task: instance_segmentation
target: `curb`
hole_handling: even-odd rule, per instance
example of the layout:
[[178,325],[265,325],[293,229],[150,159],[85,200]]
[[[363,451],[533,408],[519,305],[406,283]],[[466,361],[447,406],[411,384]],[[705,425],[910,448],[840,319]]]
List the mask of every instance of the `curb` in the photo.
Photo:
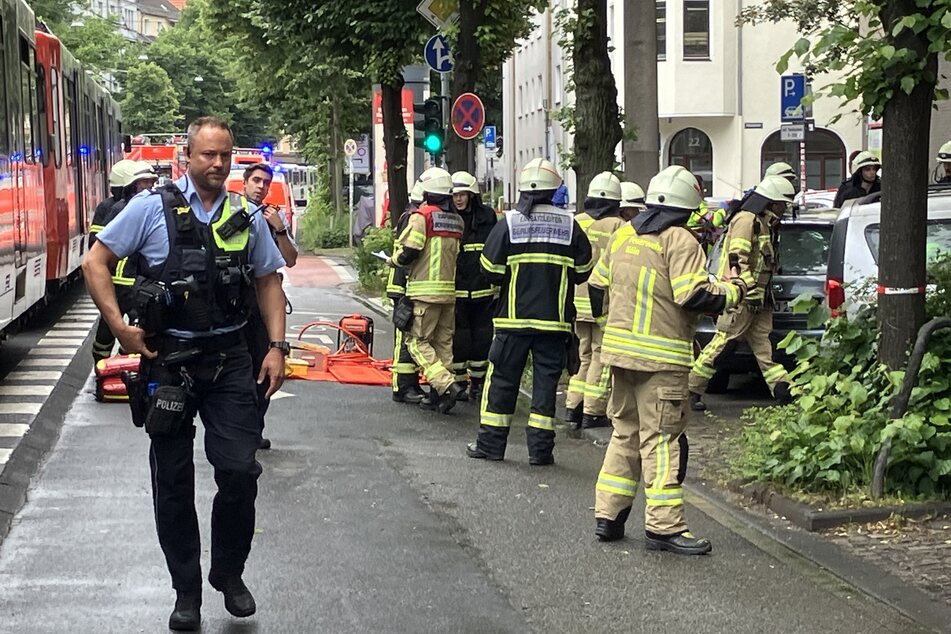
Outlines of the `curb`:
[[91,330],[39,411],[26,434],[20,440],[0,474],[0,544],[8,534],[15,516],[25,503],[31,482],[46,457],[58,439],[68,411],[76,397],[83,388],[92,369],[91,345],[95,332]]

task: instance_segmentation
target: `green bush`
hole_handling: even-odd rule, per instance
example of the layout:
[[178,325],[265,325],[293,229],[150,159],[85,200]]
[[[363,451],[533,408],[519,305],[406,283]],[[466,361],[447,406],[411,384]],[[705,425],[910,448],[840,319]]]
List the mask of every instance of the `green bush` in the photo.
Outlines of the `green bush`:
[[365,290],[375,293],[381,293],[385,288],[389,271],[389,267],[383,260],[372,254],[381,251],[387,254],[392,254],[394,246],[394,233],[392,228],[387,227],[383,228],[369,228],[363,238],[362,242],[354,247],[353,264],[358,274],[359,283]]
[[299,244],[304,250],[311,251],[318,249],[349,247],[348,215],[336,213],[330,200],[329,193],[324,185],[318,185],[310,194],[306,210],[300,219],[297,239]]
[[[886,484],[890,492],[905,496],[946,496],[951,490],[951,331],[943,331],[931,339],[906,416],[898,420],[889,420],[891,401],[900,389],[905,372],[890,372],[878,362],[878,328],[874,300],[849,314],[829,320],[822,340],[808,340],[792,333],[779,345],[797,357],[798,365],[792,376],[795,403],[784,407],[754,408],[744,412],[743,419],[750,424],[740,435],[740,453],[734,463],[741,476],[809,492],[843,495],[865,492],[871,481],[873,465],[884,438],[893,438]],[[951,258],[945,257],[932,264],[927,302],[928,316],[951,315]],[[811,321],[821,321],[821,309],[812,308]]]

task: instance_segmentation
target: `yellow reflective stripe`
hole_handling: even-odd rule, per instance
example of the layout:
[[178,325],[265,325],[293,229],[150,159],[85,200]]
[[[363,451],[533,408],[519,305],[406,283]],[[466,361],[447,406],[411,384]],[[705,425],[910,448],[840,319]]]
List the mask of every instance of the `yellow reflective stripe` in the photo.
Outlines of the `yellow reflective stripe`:
[[587,272],[593,269],[596,264],[596,262],[592,257],[588,262],[580,266],[575,267],[578,272],[583,273]]
[[480,415],[487,412],[488,404],[488,398],[494,366],[492,363],[489,363],[488,370],[485,378],[485,382],[483,388],[482,397],[480,401]]
[[604,264],[604,259],[599,260],[592,273],[592,278],[598,281],[604,286],[610,286],[610,271]]
[[735,284],[729,283],[719,283],[718,285],[724,290],[726,298],[725,310],[732,308],[739,302],[739,289]]
[[671,287],[674,297],[676,298],[691,290],[696,284],[706,282],[709,277],[705,271],[699,271],[694,273],[690,273],[674,278],[671,282]]
[[463,245],[463,251],[469,252],[476,251],[482,251],[486,245],[483,243],[470,243]]
[[476,299],[495,296],[498,292],[499,288],[494,286],[487,289],[479,290],[475,290],[470,292],[470,296],[472,299]]
[[574,262],[572,258],[565,256],[537,253],[525,253],[521,254],[510,255],[507,259],[507,264],[520,263],[550,264],[574,268]]
[[440,280],[442,247],[442,239],[435,238],[430,241],[429,277],[429,280]]
[[490,272],[499,274],[503,274],[507,271],[505,265],[497,264],[492,263],[483,253],[480,257],[480,263],[483,268]]
[[517,285],[517,279],[519,271],[519,265],[514,263],[511,267],[511,273],[508,290],[508,305],[507,310],[508,318],[513,319],[516,317],[516,313],[517,295],[516,291]]
[[477,361],[471,360],[467,362],[470,369],[486,369],[488,366],[488,360]]
[[416,230],[410,229],[407,236],[406,232],[402,241],[405,246],[419,250],[423,249],[426,242],[426,235]]
[[586,214],[581,214],[575,219],[586,234],[590,227],[594,224],[595,220],[594,218]]
[[487,411],[482,411],[480,414],[480,424],[495,427],[510,427],[512,416],[507,414],[499,414]]
[[100,232],[104,229],[104,225],[92,224],[91,224],[89,228],[89,233],[96,233]]
[[554,418],[546,416],[533,412],[532,412],[527,423],[529,427],[532,427],[545,430],[554,431]]
[[566,299],[567,299],[568,283],[567,268],[561,268],[561,277],[558,296],[558,315],[561,322],[565,321]]
[[455,295],[455,285],[453,281],[426,280],[416,281],[412,280],[407,283],[407,292],[435,291]]
[[781,365],[777,364],[765,372],[763,374],[764,379],[768,381],[782,377],[786,374],[785,368]]
[[544,320],[526,319],[494,318],[494,324],[497,329],[513,329],[528,328],[538,330],[556,332],[571,332],[571,324]]
[[569,392],[579,393],[583,394],[585,389],[586,384],[584,379],[580,378],[570,378],[569,381]]
[[691,371],[705,379],[709,380],[714,376],[715,372],[715,368],[704,365],[700,363],[699,357],[696,363],[692,366]]
[[648,506],[673,506],[682,505],[684,502],[683,490],[679,487],[671,488],[651,488],[645,489],[646,502]]
[[736,249],[739,250],[752,251],[752,245],[751,241],[744,238],[736,237],[731,237],[729,245],[729,251],[732,252]]
[[654,344],[638,341],[634,341],[624,338],[615,337],[605,334],[601,353],[614,353],[624,356],[636,357],[664,363],[670,363],[687,367],[693,366],[693,352],[678,352],[665,347]]
[[581,295],[576,295],[574,299],[574,304],[577,310],[582,313],[589,315],[591,314],[592,310],[590,299],[590,297]]
[[602,470],[599,475],[596,488],[605,491],[633,498],[636,494],[636,488],[637,484],[636,480],[613,475],[606,473]]
[[653,306],[653,289],[657,274],[654,270],[647,267],[642,267],[639,274],[638,287],[639,296],[635,308],[634,319],[635,331],[639,333],[648,333],[650,329]]
[[119,277],[113,277],[112,281],[114,285],[127,286],[133,286],[136,280],[127,278]]

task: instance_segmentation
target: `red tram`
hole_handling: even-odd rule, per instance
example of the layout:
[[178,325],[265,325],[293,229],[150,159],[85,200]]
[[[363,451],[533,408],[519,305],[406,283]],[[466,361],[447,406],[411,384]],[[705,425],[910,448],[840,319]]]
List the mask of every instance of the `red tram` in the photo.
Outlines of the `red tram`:
[[77,276],[86,247],[89,220],[97,203],[107,196],[107,175],[112,164],[123,156],[120,107],[44,25],[37,25],[32,9],[22,0],[0,0],[0,333],[26,317],[60,287]]

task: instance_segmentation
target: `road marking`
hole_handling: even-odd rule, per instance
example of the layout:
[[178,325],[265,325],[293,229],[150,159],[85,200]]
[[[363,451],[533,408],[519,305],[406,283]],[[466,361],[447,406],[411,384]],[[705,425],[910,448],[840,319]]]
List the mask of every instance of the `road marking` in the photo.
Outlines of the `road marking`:
[[69,324],[69,327],[74,327],[78,324],[87,324],[91,326],[99,318],[95,317],[85,317],[71,316],[67,315],[62,317],[60,321]]
[[329,335],[322,334],[317,336],[318,340],[326,345],[335,345],[335,343]]
[[29,425],[25,424],[16,424],[0,423],[0,437],[11,438],[22,438],[29,429]]
[[28,367],[32,366],[51,367],[67,367],[72,361],[72,357],[68,358],[49,358],[37,357],[33,358],[29,357],[20,361],[18,366],[23,366]]
[[63,337],[84,337],[89,334],[89,330],[68,330],[64,329],[62,330],[51,330],[46,333],[45,337],[54,337],[58,338]]
[[39,346],[55,346],[70,345],[81,346],[85,340],[84,338],[43,338],[36,344]]
[[276,391],[270,398],[270,400],[279,400],[281,399],[295,396],[294,394],[280,390]]
[[70,321],[66,321],[55,324],[49,334],[51,334],[56,331],[66,330],[65,331],[82,327],[82,324]]
[[62,371],[15,371],[7,374],[7,380],[38,381],[59,380],[63,373]]
[[328,258],[321,258],[337,275],[342,282],[351,282],[355,281],[355,276],[351,273],[349,268],[336,263]]
[[9,459],[12,453],[12,449],[0,449],[0,465],[4,465]]
[[16,414],[37,415],[42,407],[43,403],[4,403],[0,402],[0,414]]
[[0,385],[0,396],[50,396],[54,386],[50,385]]
[[76,348],[50,347],[39,347],[31,351],[28,355],[32,357],[39,356],[67,356],[72,357],[76,352]]

